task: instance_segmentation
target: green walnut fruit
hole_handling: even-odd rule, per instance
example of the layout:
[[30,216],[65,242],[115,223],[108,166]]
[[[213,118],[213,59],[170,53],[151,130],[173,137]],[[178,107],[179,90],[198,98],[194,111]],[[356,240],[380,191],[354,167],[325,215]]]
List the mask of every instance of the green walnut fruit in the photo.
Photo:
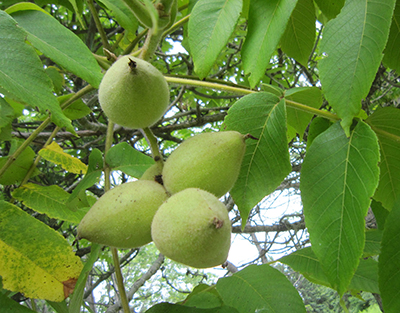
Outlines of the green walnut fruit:
[[227,258],[230,247],[231,237],[231,225],[227,210],[224,204],[219,201],[214,195],[206,191],[195,188],[188,188],[168,198],[159,208],[154,217],[151,230],[153,240],[156,246],[162,254],[175,261],[196,268],[207,268],[217,266],[225,262]]
[[196,135],[186,140],[169,156],[164,165],[162,176],[165,188],[172,194],[176,193],[187,188],[199,188],[210,192],[218,197],[222,196],[232,188],[238,177],[245,150],[245,136],[235,131],[225,131],[213,133],[204,133]]
[[141,59],[126,55],[118,59],[108,70],[105,74],[100,84],[98,95],[101,107],[108,118],[115,123],[128,128],[145,128],[155,123],[162,117],[166,110],[169,103],[169,88],[167,83],[161,72],[151,64]]
[[161,178],[162,171],[161,173],[160,165],[156,163],[155,163],[146,170],[141,177],[140,180],[145,180],[156,181],[160,183],[161,183],[162,179]]
[[132,182],[124,183],[108,191],[95,203],[84,217],[78,227],[78,238],[83,238],[99,244],[120,248],[133,248],[141,246],[151,242],[151,224],[155,213],[161,204],[168,198],[165,189],[159,184],[153,181],[139,180]]

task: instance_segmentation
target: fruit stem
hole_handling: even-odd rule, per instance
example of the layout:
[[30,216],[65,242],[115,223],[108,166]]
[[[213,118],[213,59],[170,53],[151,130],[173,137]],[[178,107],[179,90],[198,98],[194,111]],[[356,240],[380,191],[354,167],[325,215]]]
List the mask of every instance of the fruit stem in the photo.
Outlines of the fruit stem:
[[153,158],[158,165],[160,171],[161,173],[164,163],[163,158],[160,152],[158,145],[157,139],[154,135],[150,128],[147,127],[142,129],[143,134],[146,140],[150,146]]
[[113,261],[115,269],[115,274],[116,274],[118,290],[120,295],[120,300],[124,313],[130,313],[129,304],[129,302],[127,298],[123,280],[117,249],[113,247],[111,247],[112,257],[113,255]]

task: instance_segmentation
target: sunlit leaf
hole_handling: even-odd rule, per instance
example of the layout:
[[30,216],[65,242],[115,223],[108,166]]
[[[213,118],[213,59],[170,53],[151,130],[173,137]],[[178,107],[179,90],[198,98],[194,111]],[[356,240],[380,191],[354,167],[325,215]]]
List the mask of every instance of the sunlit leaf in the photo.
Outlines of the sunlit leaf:
[[237,182],[231,191],[231,194],[240,211],[242,219],[242,226],[244,227],[251,209],[266,196],[274,191],[289,173],[291,169],[287,144],[286,133],[286,117],[285,102],[275,95],[268,93],[257,93],[248,95],[242,98],[234,104],[228,112],[225,122],[228,130],[236,130],[243,134],[250,134],[258,140],[250,138],[246,140],[246,150]]
[[360,121],[348,138],[338,122],[315,139],[308,150],[302,166],[300,187],[306,224],[309,232],[313,250],[320,261],[326,275],[333,288],[341,295],[345,292],[357,267],[364,248],[365,236],[365,219],[370,203],[370,198],[373,194],[377,186],[379,174],[378,164],[379,160],[379,150],[376,135],[365,123]]
[[395,0],[361,0],[359,1],[346,1],[345,5],[337,17],[328,22],[324,30],[320,50],[326,55],[319,63],[320,78],[323,90],[329,103],[342,120],[342,125],[348,136],[353,118],[358,114],[361,108],[361,100],[367,96],[381,61],[388,36]]
[[282,313],[289,312],[306,312],[302,299],[295,288],[283,273],[267,264],[259,266],[255,265],[251,265],[236,273],[229,277],[219,279],[216,285],[217,290],[221,296],[224,303],[237,309],[240,313],[249,312],[278,312]]
[[3,278],[2,282],[5,289],[22,293],[27,297],[45,299],[55,301],[61,301],[71,293],[82,269],[82,264],[79,257],[74,254],[69,243],[57,232],[12,204],[0,200],[0,274]]
[[66,171],[77,174],[84,174],[87,170],[87,166],[83,162],[76,158],[64,152],[62,148],[54,141],[49,145],[39,151],[39,155],[45,159],[49,161],[62,166]]

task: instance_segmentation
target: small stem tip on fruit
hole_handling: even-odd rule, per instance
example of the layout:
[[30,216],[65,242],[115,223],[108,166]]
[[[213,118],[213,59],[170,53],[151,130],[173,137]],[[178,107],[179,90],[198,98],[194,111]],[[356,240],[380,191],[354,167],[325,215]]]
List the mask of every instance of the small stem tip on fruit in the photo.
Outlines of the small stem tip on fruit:
[[218,229],[222,227],[224,223],[224,221],[219,219],[216,216],[213,221],[213,225],[214,225],[216,229]]
[[244,137],[244,140],[247,140],[249,138],[256,140],[259,140],[259,138],[255,137],[248,133],[248,135],[247,133]]

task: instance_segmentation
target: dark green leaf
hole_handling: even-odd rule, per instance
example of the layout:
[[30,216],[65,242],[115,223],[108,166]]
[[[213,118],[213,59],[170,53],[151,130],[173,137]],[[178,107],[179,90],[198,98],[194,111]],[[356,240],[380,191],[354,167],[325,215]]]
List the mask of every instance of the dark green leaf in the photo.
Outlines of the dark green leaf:
[[383,230],[385,225],[386,220],[389,213],[389,211],[384,208],[381,203],[374,200],[372,200],[371,204],[371,208],[374,214],[374,216],[376,220],[378,229],[381,230]]
[[114,146],[107,152],[106,159],[106,163],[114,170],[119,170],[133,177],[140,178],[143,174],[150,166],[154,164],[154,159],[142,153],[135,149],[127,143],[123,142]]
[[251,209],[268,194],[272,193],[289,173],[291,169],[287,144],[286,133],[286,121],[285,102],[273,94],[261,93],[252,94],[245,96],[235,103],[228,112],[225,122],[228,130],[235,130],[243,134],[250,134],[259,140],[250,138],[246,140],[246,150],[237,182],[231,191],[231,194],[240,211],[242,219],[242,226],[244,227]]
[[[64,108],[64,113],[69,119],[73,120],[82,118],[92,112],[90,108],[80,99],[79,99],[70,104],[65,110]],[[64,102],[74,95],[72,94],[67,94],[69,95],[64,95],[57,98],[60,103],[60,104]]]
[[366,233],[365,243],[363,255],[364,258],[367,257],[379,255],[382,236],[382,231],[375,229],[370,229],[372,230],[367,230]]
[[118,22],[124,29],[130,31],[128,32],[134,33],[137,29],[139,24],[137,19],[136,17],[127,5],[125,1],[121,0],[101,0],[101,3],[105,4],[113,13],[113,14]]
[[165,303],[160,303],[147,310],[146,313],[238,313],[238,311],[234,308],[226,306],[217,307],[213,308],[206,309],[189,307],[177,304]]
[[255,86],[263,76],[268,65],[271,57],[277,46],[286,28],[289,19],[296,4],[296,1],[288,0],[272,0],[268,1],[262,0],[252,0],[250,4],[248,24],[248,31],[242,51],[242,56],[243,64],[246,74],[251,74],[249,80],[251,87]]
[[0,304],[1,312],[4,313],[34,313],[36,312],[26,307],[19,304],[15,301],[9,298],[5,295],[1,293],[0,294]]
[[341,295],[345,292],[357,267],[362,254],[365,241],[364,236],[365,219],[370,203],[370,198],[373,194],[377,186],[379,174],[378,164],[379,160],[379,149],[375,133],[365,123],[360,121],[348,138],[338,123],[335,124],[315,139],[309,148],[302,166],[300,187],[306,224],[309,232],[313,249],[319,260],[333,288]]
[[364,0],[362,1],[347,1],[339,15],[328,23],[324,30],[320,49],[326,56],[319,62],[320,78],[325,95],[331,106],[342,120],[342,125],[348,137],[352,120],[359,112],[361,108],[361,100],[366,97],[368,93],[382,59],[382,53],[387,41],[395,0]]
[[199,284],[201,285],[196,286],[186,299],[181,303],[186,306],[194,307],[199,308],[212,308],[219,307],[223,304],[222,300],[215,287],[216,286],[210,286],[203,284]]
[[250,312],[276,312],[283,313],[287,312],[291,313],[306,312],[303,302],[297,291],[283,273],[267,264],[259,266],[255,265],[251,265],[229,277],[219,279],[216,286],[217,290],[221,296],[225,304],[235,308],[241,313]]
[[291,15],[284,33],[281,39],[281,48],[289,57],[293,58],[304,66],[307,66],[308,60],[314,45],[316,31],[315,18],[315,8],[312,0],[298,0],[296,6]]
[[327,0],[315,0],[319,8],[328,19],[331,19],[336,17],[340,12],[345,2],[345,0],[326,1]]
[[382,203],[385,208],[390,211],[400,194],[400,173],[398,165],[400,164],[400,110],[392,107],[387,107],[385,108],[379,109],[370,116],[366,121],[377,134],[379,141],[381,157],[380,170],[380,179],[379,184],[374,196],[374,199]]
[[206,0],[199,0],[194,7],[189,20],[188,29],[188,35],[191,55],[192,54],[196,73],[201,79],[207,76],[221,51],[224,48],[234,29],[241,12],[242,6],[242,0],[216,0],[212,1]]
[[384,51],[384,56],[383,61],[385,65],[397,71],[397,73],[400,73],[400,2],[397,0],[392,20],[388,41],[386,47]]
[[399,295],[400,287],[400,259],[399,255],[400,251],[400,226],[399,222],[400,218],[400,201],[397,201],[388,216],[386,222],[382,240],[381,251],[379,259],[379,287],[385,313],[395,313],[400,312],[400,299]]

